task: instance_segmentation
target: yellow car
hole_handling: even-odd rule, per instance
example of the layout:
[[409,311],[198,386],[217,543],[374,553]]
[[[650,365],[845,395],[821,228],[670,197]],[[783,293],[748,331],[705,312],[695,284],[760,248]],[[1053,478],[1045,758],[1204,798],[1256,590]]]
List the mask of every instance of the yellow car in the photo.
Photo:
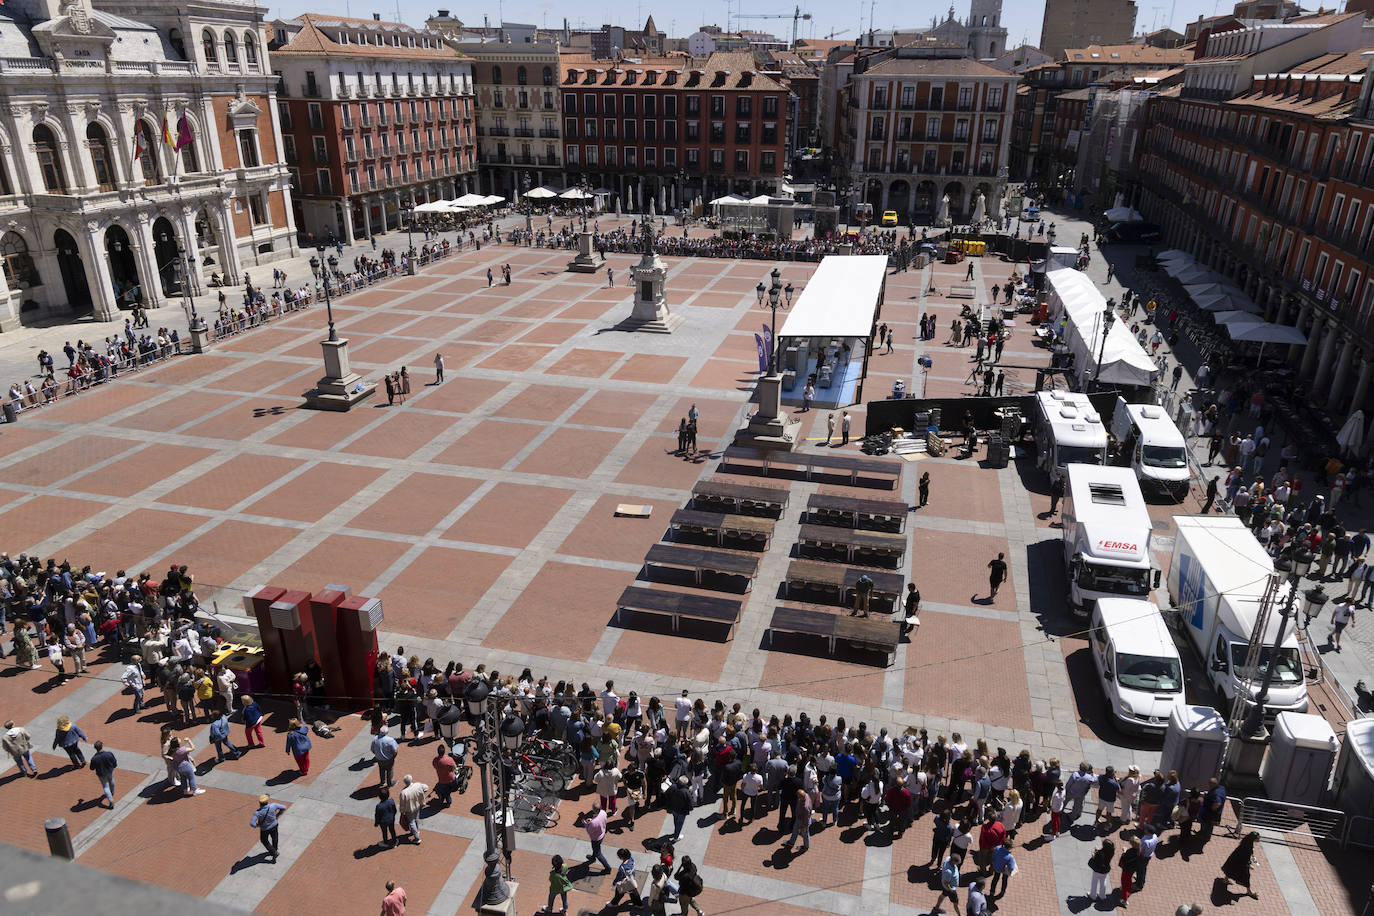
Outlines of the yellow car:
[[889,210],[883,212],[881,219],[881,226],[886,227],[896,227],[898,224],[898,215],[895,211]]

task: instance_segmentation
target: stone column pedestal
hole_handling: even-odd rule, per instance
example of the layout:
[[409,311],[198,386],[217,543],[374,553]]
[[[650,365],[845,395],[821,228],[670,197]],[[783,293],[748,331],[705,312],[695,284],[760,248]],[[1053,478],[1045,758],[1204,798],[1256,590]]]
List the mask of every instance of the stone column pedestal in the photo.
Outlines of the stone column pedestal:
[[494,906],[482,905],[475,907],[480,916],[517,916],[516,905],[516,892],[518,888],[518,882],[507,880],[506,885],[511,891],[505,902]]
[[791,450],[797,445],[801,422],[782,415],[781,406],[781,374],[759,377],[758,384],[759,407],[740,436],[754,447],[780,450]]
[[605,259],[592,248],[592,234],[587,231],[580,231],[578,235],[578,252],[574,259],[567,264],[567,271],[574,272],[593,273],[605,266]]
[[637,265],[630,269],[631,279],[636,293],[631,316],[620,325],[623,330],[670,334],[686,321],[683,316],[670,311],[666,302],[666,266],[656,254],[646,254]]
[[191,339],[191,349],[193,353],[203,353],[208,349],[209,343],[209,329],[203,319],[200,319],[189,327],[189,332]]
[[317,383],[316,388],[305,394],[307,408],[345,412],[375,394],[375,385],[364,381],[357,374],[352,373],[347,353],[347,339],[326,340],[321,343],[326,373]]

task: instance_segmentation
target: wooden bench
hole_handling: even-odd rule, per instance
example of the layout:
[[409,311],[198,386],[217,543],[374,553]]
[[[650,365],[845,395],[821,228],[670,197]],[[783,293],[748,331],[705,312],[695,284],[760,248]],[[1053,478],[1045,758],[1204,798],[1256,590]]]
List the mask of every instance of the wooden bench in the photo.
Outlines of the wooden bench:
[[837,550],[843,553],[846,561],[868,566],[890,566],[900,568],[906,545],[905,534],[868,531],[809,524],[802,524],[798,540],[799,552],[804,550],[814,554],[831,550]]
[[795,635],[818,636],[826,640],[829,655],[834,656],[838,641],[843,640],[867,649],[881,651],[885,657],[884,666],[891,666],[900,640],[900,626],[894,622],[869,618],[854,618],[811,609],[776,606],[766,632],[767,648],[772,649],[773,636],[778,633]]
[[804,453],[775,450],[765,450],[744,446],[733,446],[726,449],[722,456],[722,464],[757,472],[762,476],[784,476],[780,472],[789,472],[800,475],[802,479],[811,480],[818,474],[823,474],[848,478],[849,485],[858,486],[861,477],[867,477],[883,488],[894,489],[898,486],[902,473],[902,462],[898,459],[885,459],[849,455]]
[[870,499],[815,493],[808,498],[807,509],[811,521],[823,524],[838,525],[875,530],[902,532],[910,509],[902,500]]
[[745,592],[749,590],[758,568],[759,558],[705,548],[700,548],[668,543],[657,543],[650,548],[645,559],[645,566],[682,569],[692,572],[697,587],[703,587],[703,573],[710,573],[723,576],[744,578],[745,582]]
[[741,600],[676,592],[638,586],[629,586],[623,591],[617,603],[615,623],[620,626],[625,611],[665,616],[670,619],[673,633],[679,632],[681,620],[685,619],[726,626],[726,641],[731,639],[743,605]]
[[705,512],[687,509],[675,510],[669,525],[676,532],[705,534],[713,538],[718,546],[723,545],[726,537],[732,537],[748,548],[761,551],[766,550],[773,532],[774,521],[770,519],[739,515]]
[[737,514],[760,515],[779,517],[789,502],[790,493],[787,489],[734,483],[712,478],[696,482],[693,488],[693,507],[702,511],[726,511]]
[[870,598],[870,613],[892,613],[900,600],[904,577],[897,573],[866,569],[809,560],[793,560],[789,565],[784,582],[785,596],[791,598],[794,589],[803,592],[810,590],[825,592],[836,606],[853,608],[851,595],[860,576],[866,574],[873,580],[874,586]]

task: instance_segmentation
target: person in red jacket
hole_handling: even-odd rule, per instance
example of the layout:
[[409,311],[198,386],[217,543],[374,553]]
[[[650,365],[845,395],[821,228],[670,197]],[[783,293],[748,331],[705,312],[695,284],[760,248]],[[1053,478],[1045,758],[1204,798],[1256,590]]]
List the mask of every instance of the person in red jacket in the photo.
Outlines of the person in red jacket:
[[979,875],[988,873],[991,869],[992,855],[994,849],[1004,842],[1006,835],[1005,828],[995,814],[990,809],[980,830],[979,837],[979,848],[975,857],[975,861],[979,868]]
[[890,829],[894,838],[903,834],[906,828],[910,826],[912,820],[913,802],[911,794],[907,786],[906,776],[902,776],[892,783],[885,794],[884,799],[890,811]]

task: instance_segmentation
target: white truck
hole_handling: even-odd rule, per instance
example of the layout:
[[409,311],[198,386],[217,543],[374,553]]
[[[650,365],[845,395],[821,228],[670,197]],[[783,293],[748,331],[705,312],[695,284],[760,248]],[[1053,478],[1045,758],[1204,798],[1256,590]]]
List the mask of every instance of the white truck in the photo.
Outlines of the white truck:
[[1167,496],[1177,502],[1187,496],[1191,482],[1191,472],[1188,465],[1185,439],[1161,406],[1150,404],[1128,404],[1123,397],[1118,396],[1110,430],[1116,441],[1116,462],[1134,470],[1143,490]]
[[1067,468],[1067,481],[1063,511],[1063,545],[1071,612],[1079,616],[1090,616],[1097,600],[1104,597],[1121,597],[1144,601],[1148,599],[1151,587],[1158,584],[1159,574],[1152,569],[1151,550],[1152,522],[1134,474],[1126,468],[1071,464]]
[[[1270,616],[1256,672],[1245,669],[1249,643],[1257,621],[1263,595],[1274,569],[1272,559],[1237,517],[1221,516],[1174,516],[1177,532],[1167,584],[1169,598],[1180,614],[1182,627],[1203,660],[1211,683],[1230,702],[1241,692],[1249,699],[1257,692],[1267,666],[1275,665],[1275,675],[1264,710],[1269,717],[1283,711],[1306,712],[1309,703],[1298,644],[1291,624],[1287,628],[1281,645],[1275,646],[1281,619],[1276,609]],[[1286,600],[1288,585],[1283,584],[1276,600]],[[1245,686],[1253,676],[1253,690]]]
[[1107,433],[1098,414],[1085,394],[1055,390],[1036,392],[1033,425],[1039,465],[1049,473],[1052,480],[1063,476],[1070,464],[1102,465],[1106,461]]

